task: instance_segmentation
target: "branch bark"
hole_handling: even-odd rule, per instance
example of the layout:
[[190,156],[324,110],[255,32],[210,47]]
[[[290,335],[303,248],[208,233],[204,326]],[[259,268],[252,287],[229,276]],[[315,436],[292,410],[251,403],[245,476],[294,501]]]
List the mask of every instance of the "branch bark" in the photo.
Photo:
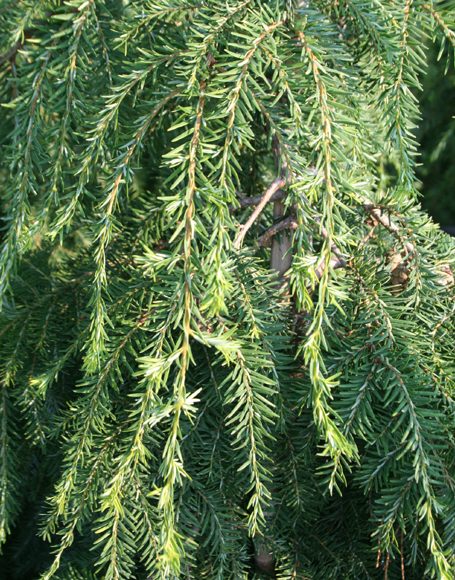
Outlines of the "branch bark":
[[297,222],[293,216],[290,216],[274,224],[269,228],[266,231],[258,240],[260,246],[264,247],[268,246],[271,242],[273,237],[278,233],[284,230],[288,230],[290,229],[295,230],[298,226]]
[[[337,257],[335,256],[331,258],[329,263],[331,268],[334,270],[346,267],[347,263],[343,257]],[[315,271],[316,276],[319,281],[324,273],[325,267],[325,262],[320,262]]]
[[263,195],[260,201],[245,224],[241,226],[241,228],[234,242],[234,247],[239,250],[248,231],[254,223],[274,194],[286,184],[284,177],[279,178],[275,179]]
[[[241,209],[252,206],[256,206],[262,201],[263,195],[255,196],[239,198],[239,206],[233,206],[230,208],[230,212],[233,213],[238,210]],[[283,199],[286,195],[286,191],[279,189],[269,200],[269,202],[272,202]]]
[[384,227],[398,239],[402,242],[406,251],[410,254],[414,254],[415,250],[414,245],[409,242],[405,242],[402,238],[399,227],[393,222],[389,214],[386,213],[381,209],[367,202],[364,206],[365,210],[370,214],[375,221],[380,224]]
[[[278,238],[273,237],[272,242],[272,246],[270,260],[271,269],[277,271],[281,279],[291,267],[292,263],[292,244],[290,235],[284,234]],[[290,180],[288,158],[284,155],[285,147],[281,142],[279,134],[276,131],[273,137],[273,150],[275,161],[276,169],[287,183]],[[274,221],[277,222],[283,218],[285,213],[285,206],[282,200],[281,199],[274,201],[273,213]]]

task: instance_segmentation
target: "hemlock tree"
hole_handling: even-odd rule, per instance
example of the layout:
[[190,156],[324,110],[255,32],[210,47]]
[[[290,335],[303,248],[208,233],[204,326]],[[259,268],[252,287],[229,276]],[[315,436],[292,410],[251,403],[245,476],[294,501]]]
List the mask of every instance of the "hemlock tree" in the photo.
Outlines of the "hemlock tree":
[[453,578],[455,540],[453,243],[420,211],[415,190],[417,99],[428,37],[442,40],[441,57],[452,63],[454,2],[407,0],[313,0],[309,2],[237,0],[67,0],[0,1],[1,178],[0,333],[0,563],[5,578],[189,578],[259,578],[266,574],[285,579]]

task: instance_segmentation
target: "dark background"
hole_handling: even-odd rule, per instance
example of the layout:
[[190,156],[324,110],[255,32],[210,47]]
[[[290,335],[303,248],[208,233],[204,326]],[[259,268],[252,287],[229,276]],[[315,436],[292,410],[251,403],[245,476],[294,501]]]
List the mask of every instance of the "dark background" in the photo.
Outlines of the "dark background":
[[435,47],[432,52],[427,73],[423,80],[423,92],[420,97],[422,116],[417,137],[421,144],[420,151],[419,167],[417,172],[420,183],[419,188],[422,195],[421,200],[423,208],[427,210],[434,220],[446,230],[455,235],[455,83],[455,68],[452,61],[447,62],[447,55],[443,55],[438,62],[438,53]]

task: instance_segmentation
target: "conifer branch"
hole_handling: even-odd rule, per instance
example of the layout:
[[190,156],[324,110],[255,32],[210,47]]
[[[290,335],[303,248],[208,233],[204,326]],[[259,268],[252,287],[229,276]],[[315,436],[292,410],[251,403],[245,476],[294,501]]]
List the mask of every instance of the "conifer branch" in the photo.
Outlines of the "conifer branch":
[[[225,187],[228,156],[232,139],[232,134],[235,121],[237,108],[243,86],[247,78],[250,65],[262,42],[278,28],[283,25],[283,21],[278,21],[267,25],[262,33],[255,38],[250,49],[245,54],[241,63],[241,70],[229,97],[228,117],[226,127],[226,135],[222,155],[221,172],[220,183],[221,187]],[[234,246],[238,248],[241,246],[242,238]]]
[[90,450],[92,436],[96,426],[100,427],[103,423],[109,410],[104,407],[103,400],[106,395],[106,390],[122,354],[133,336],[146,323],[146,318],[141,316],[119,343],[106,361],[102,372],[92,386],[92,390],[83,396],[79,404],[79,410],[75,420],[75,434],[67,456],[67,465],[56,487],[56,494],[52,500],[52,511],[49,516],[45,534],[56,526],[59,518],[66,513],[68,503],[73,494],[78,468]]
[[318,298],[304,345],[304,358],[310,369],[310,374],[313,387],[312,403],[315,421],[321,431],[326,443],[325,453],[331,457],[333,462],[333,470],[329,482],[330,492],[336,485],[336,478],[343,480],[341,456],[345,455],[350,460],[355,459],[357,454],[355,447],[341,432],[331,416],[330,409],[327,401],[330,397],[331,383],[323,374],[321,347],[323,340],[323,327],[326,303],[330,298],[329,282],[331,267],[336,265],[332,261],[332,249],[334,245],[334,233],[333,212],[335,201],[335,188],[332,178],[332,122],[326,86],[321,75],[322,65],[310,45],[304,32],[298,31],[298,38],[309,64],[315,88],[321,124],[321,144],[322,166],[325,193],[324,198],[324,208],[320,223],[321,230],[325,233],[323,247],[321,253],[321,259],[315,271],[315,275],[319,282]]
[[[65,109],[62,118],[57,142],[59,143],[56,154],[52,164],[53,170],[50,195],[57,196],[57,190],[61,176],[61,170],[64,157],[68,154],[68,146],[67,142],[68,134],[68,126],[74,104],[74,95],[80,45],[84,30],[90,15],[94,10],[94,6],[95,0],[90,0],[84,3],[82,10],[72,25],[73,31],[73,41],[70,47],[68,58],[68,64],[65,71],[66,89],[66,94]],[[55,204],[58,205],[58,199],[55,199]],[[48,202],[45,207],[48,208]]]
[[175,401],[170,432],[167,439],[163,455],[163,461],[160,469],[163,480],[163,486],[160,492],[159,507],[163,514],[162,540],[160,557],[163,562],[159,564],[163,574],[180,573],[180,555],[182,548],[179,535],[175,528],[176,522],[174,500],[174,493],[175,485],[179,483],[186,474],[181,463],[181,454],[179,440],[181,435],[180,418],[186,407],[190,408],[191,402],[187,400],[187,372],[191,358],[191,346],[193,306],[192,275],[193,277],[192,247],[194,238],[195,198],[197,187],[196,175],[204,109],[206,101],[206,84],[202,82],[200,88],[200,93],[196,109],[196,117],[188,154],[188,182],[185,195],[186,210],[184,216],[184,233],[182,257],[183,261],[183,312],[182,339],[180,352],[179,373],[174,386],[174,393]]
[[114,225],[113,216],[119,193],[121,184],[124,179],[130,163],[136,151],[141,145],[153,122],[168,102],[180,92],[175,90],[160,100],[150,113],[143,118],[128,147],[120,159],[112,180],[112,184],[108,189],[104,198],[98,206],[101,216],[100,225],[95,238],[96,248],[95,252],[96,268],[94,279],[94,289],[92,299],[94,307],[92,321],[92,331],[86,357],[86,369],[98,369],[104,349],[105,334],[104,329],[106,317],[103,295],[103,291],[107,284],[106,261],[106,249],[112,238]]
[[399,180],[405,187],[413,188],[414,172],[412,159],[415,147],[411,127],[411,118],[417,114],[414,95],[411,93],[410,82],[420,87],[414,72],[410,72],[409,61],[411,53],[416,60],[421,61],[421,57],[410,45],[415,8],[413,0],[405,0],[400,35],[400,52],[398,60],[395,64],[396,76],[393,84],[390,88],[390,103],[387,107],[387,112],[391,116],[388,136],[396,147],[398,151],[400,165],[399,170]]
[[[69,519],[65,524],[65,529],[56,552],[52,563],[46,573],[42,576],[42,580],[49,580],[56,574],[60,567],[63,554],[74,543],[76,529],[80,522],[88,516],[87,509],[87,503],[89,502],[90,494],[93,490],[99,470],[105,467],[104,461],[114,442],[120,431],[118,431],[110,437],[109,436],[101,448],[89,472],[81,493],[77,498],[77,506]],[[50,535],[48,531],[46,535]]]
[[138,23],[128,28],[119,38],[117,44],[117,48],[123,48],[126,55],[128,48],[128,44],[132,42],[144,29],[150,32],[153,30],[155,23],[159,24],[160,22],[168,20],[174,21],[182,17],[182,14],[195,12],[203,6],[200,2],[192,3],[184,3],[176,5],[172,1],[166,0],[160,0],[157,2],[151,2],[147,3],[146,12],[144,10],[137,15]]
[[22,124],[26,139],[24,149],[21,157],[22,163],[17,175],[17,179],[14,185],[11,207],[9,211],[9,218],[10,222],[0,255],[0,313],[3,306],[5,294],[9,288],[11,274],[17,262],[17,248],[21,242],[21,237],[27,225],[29,213],[29,195],[35,191],[32,157],[36,127],[36,117],[39,113],[39,103],[41,95],[41,90],[50,57],[50,51],[44,55],[41,66],[33,80],[32,91],[28,105],[28,116],[24,119]]
[[12,477],[14,466],[11,455],[14,451],[11,444],[8,426],[9,417],[8,400],[7,384],[6,386],[3,380],[0,385],[0,395],[1,399],[0,412],[1,421],[0,426],[0,459],[1,457],[0,469],[0,545],[5,544],[11,525],[11,512],[12,488],[14,484]]
[[[198,75],[201,71],[204,59],[208,58],[210,48],[216,43],[216,41],[225,30],[227,26],[235,21],[254,0],[243,0],[231,9],[227,6],[228,9],[225,14],[216,25],[210,28],[204,36],[193,57],[194,64],[190,75],[189,86],[194,87],[197,82]],[[209,69],[211,65],[209,61]]]
[[92,164],[97,161],[102,149],[108,131],[117,118],[121,106],[134,89],[144,83],[148,76],[161,65],[166,64],[179,57],[179,52],[169,55],[154,55],[151,65],[149,61],[139,69],[126,76],[127,81],[113,88],[111,94],[107,97],[101,117],[92,130],[88,140],[88,144],[81,157],[76,186],[67,205],[61,204],[55,221],[52,225],[50,233],[53,239],[60,234],[64,228],[70,225],[82,196],[86,193],[86,185],[92,174]]
[[455,31],[451,30],[445,21],[442,15],[437,11],[429,4],[422,4],[423,8],[429,13],[436,24],[442,31],[444,35],[455,49]]

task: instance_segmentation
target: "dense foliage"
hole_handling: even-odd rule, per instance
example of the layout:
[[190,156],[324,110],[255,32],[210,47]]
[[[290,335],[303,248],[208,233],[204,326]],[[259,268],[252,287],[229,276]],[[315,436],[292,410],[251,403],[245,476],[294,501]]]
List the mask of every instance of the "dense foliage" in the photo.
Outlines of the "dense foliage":
[[284,579],[453,578],[455,566],[454,339],[454,243],[420,210],[415,186],[417,97],[431,41],[441,46],[441,60],[452,67],[455,11],[453,1],[343,0],[155,0],[0,0],[0,180],[2,224],[0,263],[0,566],[5,578],[210,579],[274,576]]

